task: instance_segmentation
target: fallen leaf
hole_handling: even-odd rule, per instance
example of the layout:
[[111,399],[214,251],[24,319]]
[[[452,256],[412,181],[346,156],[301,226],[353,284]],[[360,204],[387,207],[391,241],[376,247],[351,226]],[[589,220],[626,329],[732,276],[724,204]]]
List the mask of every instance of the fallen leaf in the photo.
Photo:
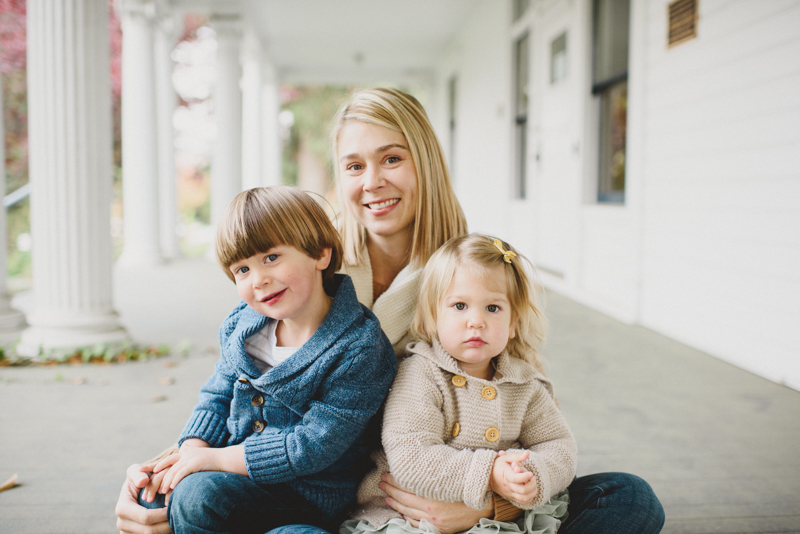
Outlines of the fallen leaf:
[[153,403],[162,402],[167,400],[167,396],[165,395],[157,395],[149,398],[150,402]]
[[171,377],[159,377],[158,379],[158,383],[162,385],[167,386],[171,385],[175,383],[175,378]]
[[1,485],[0,486],[0,492],[10,489],[16,486],[17,484],[18,475],[14,473],[14,475]]
[[173,361],[167,361],[162,364],[162,366],[165,368],[173,368],[178,366],[177,362]]
[[81,385],[86,383],[87,379],[84,377],[77,377],[69,379],[69,383],[73,385]]

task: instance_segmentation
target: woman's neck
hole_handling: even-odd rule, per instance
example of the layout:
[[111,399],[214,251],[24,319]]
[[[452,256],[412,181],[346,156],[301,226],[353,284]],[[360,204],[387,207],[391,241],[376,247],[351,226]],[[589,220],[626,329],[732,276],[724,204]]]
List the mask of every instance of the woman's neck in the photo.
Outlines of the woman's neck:
[[368,236],[367,245],[372,271],[373,285],[373,303],[388,288],[399,273],[410,262],[411,236],[407,234],[387,238],[380,236]]

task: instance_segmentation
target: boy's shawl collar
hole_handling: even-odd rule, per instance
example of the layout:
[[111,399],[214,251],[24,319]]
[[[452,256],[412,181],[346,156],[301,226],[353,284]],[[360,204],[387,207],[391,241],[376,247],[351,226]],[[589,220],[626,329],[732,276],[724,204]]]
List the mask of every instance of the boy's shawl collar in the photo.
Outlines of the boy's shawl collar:
[[243,302],[237,307],[238,313],[233,312],[220,329],[220,342],[224,341],[224,330],[233,317],[233,325],[229,325],[230,333],[222,349],[222,355],[237,372],[248,375],[254,385],[266,385],[284,381],[289,377],[302,372],[338,339],[362,313],[352,282],[348,276],[336,274],[332,283],[333,301],[326,317],[308,341],[291,357],[262,375],[244,348],[244,340],[262,329],[270,319],[257,313]]

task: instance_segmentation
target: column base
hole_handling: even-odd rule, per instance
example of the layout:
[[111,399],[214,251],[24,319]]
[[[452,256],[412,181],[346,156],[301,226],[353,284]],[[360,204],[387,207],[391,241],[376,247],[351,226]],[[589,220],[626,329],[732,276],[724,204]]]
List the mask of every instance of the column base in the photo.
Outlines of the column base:
[[24,314],[21,312],[12,308],[6,308],[0,312],[0,347],[6,347],[15,343],[18,341],[23,330],[27,325]]
[[64,328],[31,326],[22,332],[21,338],[16,350],[19,356],[36,357],[43,351],[48,351],[54,349],[70,349],[84,347],[89,347],[99,344],[115,344],[129,341],[128,333],[121,325],[111,329],[105,328],[94,328],[88,327],[82,328],[68,327]]

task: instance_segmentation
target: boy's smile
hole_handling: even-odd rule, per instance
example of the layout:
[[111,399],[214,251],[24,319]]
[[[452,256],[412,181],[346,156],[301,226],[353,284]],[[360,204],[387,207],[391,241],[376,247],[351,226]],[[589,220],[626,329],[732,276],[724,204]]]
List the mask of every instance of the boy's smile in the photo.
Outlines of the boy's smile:
[[280,245],[232,264],[229,268],[233,274],[239,296],[257,313],[282,322],[278,331],[279,344],[286,346],[299,346],[310,337],[325,317],[330,306],[330,300],[325,293],[322,284],[322,271],[329,265],[332,250],[325,248],[321,259],[314,259],[292,246]]

